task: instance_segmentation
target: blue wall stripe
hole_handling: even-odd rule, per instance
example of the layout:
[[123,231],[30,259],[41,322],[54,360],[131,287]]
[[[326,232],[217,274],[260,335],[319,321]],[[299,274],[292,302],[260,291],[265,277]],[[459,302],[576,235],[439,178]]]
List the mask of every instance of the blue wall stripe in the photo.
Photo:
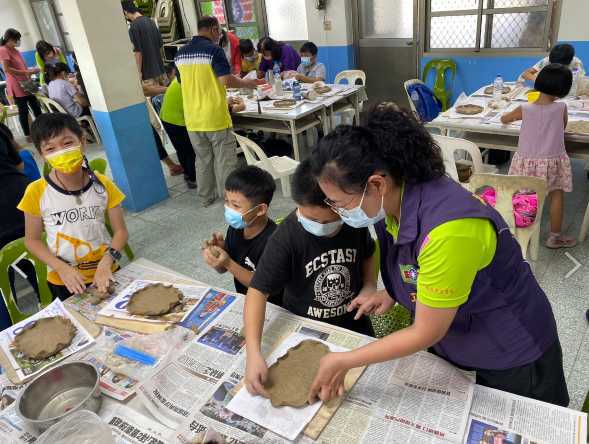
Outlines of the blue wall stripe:
[[[541,58],[536,56],[522,56],[518,55],[508,56],[492,56],[486,57],[476,56],[447,56],[441,55],[423,57],[421,61],[421,68],[422,72],[427,62],[433,59],[444,58],[448,58],[454,60],[457,64],[457,73],[453,91],[453,101],[463,92],[470,95],[483,85],[492,83],[497,74],[501,74],[506,81],[514,81],[525,69],[534,65]],[[589,41],[568,41],[575,47],[576,55],[583,61],[585,65],[589,64]],[[436,74],[429,73],[427,81],[427,84],[432,86]]]
[[319,46],[318,60],[326,65],[327,76],[326,83],[333,83],[336,75],[341,71],[355,68],[355,53],[352,45],[344,45],[340,46]]
[[127,196],[122,206],[132,211],[140,211],[167,198],[168,193],[152,132],[145,103],[140,103],[112,112],[106,112],[94,110],[92,113],[101,135],[111,170],[116,183]]

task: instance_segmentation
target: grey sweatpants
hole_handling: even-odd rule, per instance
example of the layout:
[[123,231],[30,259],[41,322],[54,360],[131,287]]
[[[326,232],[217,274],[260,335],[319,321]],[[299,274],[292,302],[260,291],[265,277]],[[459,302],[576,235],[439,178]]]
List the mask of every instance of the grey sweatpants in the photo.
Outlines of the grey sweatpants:
[[203,203],[208,204],[217,197],[223,197],[224,193],[224,184],[227,177],[237,166],[236,141],[230,128],[221,131],[189,132],[190,139],[195,151],[196,157],[196,169],[198,188],[198,193]]

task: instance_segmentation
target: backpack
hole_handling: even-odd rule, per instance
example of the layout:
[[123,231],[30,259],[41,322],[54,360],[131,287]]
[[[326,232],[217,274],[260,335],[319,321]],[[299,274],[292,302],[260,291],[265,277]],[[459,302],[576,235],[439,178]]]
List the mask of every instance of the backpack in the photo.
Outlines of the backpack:
[[408,85],[407,92],[414,105],[419,117],[422,122],[429,122],[435,119],[441,111],[442,107],[440,100],[436,97],[431,89],[426,84],[417,83],[409,86]]

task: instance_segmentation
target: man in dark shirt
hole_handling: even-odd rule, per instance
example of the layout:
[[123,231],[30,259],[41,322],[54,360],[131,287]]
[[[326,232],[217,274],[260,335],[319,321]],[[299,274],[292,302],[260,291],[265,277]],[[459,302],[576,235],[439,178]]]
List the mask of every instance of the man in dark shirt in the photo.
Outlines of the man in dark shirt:
[[292,192],[297,208],[279,226],[268,242],[252,279],[246,298],[244,317],[247,357],[246,370],[246,385],[251,393],[260,393],[260,384],[267,374],[267,367],[260,349],[267,296],[283,288],[283,307],[295,314],[369,335],[373,335],[369,317],[348,310],[353,300],[376,291],[376,277],[374,261],[375,244],[367,228],[355,229],[343,224],[340,218],[324,201],[325,197],[312,174],[309,159],[305,159],[298,167],[293,177]]
[[129,34],[138,69],[142,76],[142,81],[152,84],[167,86],[167,81],[161,51],[163,44],[161,34],[154,21],[151,19],[142,15],[140,11],[131,0],[123,0],[122,5],[126,19],[130,21]]

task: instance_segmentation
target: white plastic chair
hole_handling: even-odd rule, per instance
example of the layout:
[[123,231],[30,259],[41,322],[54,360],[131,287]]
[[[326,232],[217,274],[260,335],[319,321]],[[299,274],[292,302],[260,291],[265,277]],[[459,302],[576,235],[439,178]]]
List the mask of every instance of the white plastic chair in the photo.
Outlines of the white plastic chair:
[[[358,80],[361,81],[361,85],[366,85],[366,75],[364,71],[360,70],[345,70],[340,72],[336,75],[334,83],[337,84],[341,84],[346,80],[348,85],[356,85]],[[335,114],[338,114],[340,119],[344,122],[350,121],[354,124],[355,114],[354,106],[348,105],[337,107],[334,113],[332,125],[334,128],[336,125],[336,118]],[[362,104],[367,98],[364,92],[359,105],[360,112],[362,109]],[[355,123],[359,125],[359,122]]]
[[[61,113],[68,114],[61,104],[54,100],[39,94],[36,96],[45,110],[50,113]],[[75,119],[79,122],[87,122],[90,129],[95,140],[97,144],[101,144],[101,140],[100,135],[93,119],[91,116],[80,116]]]
[[579,235],[578,239],[580,243],[581,242],[585,241],[587,234],[589,230],[589,203],[588,203],[584,216]]
[[290,177],[295,171],[299,162],[287,156],[273,156],[268,158],[263,150],[254,142],[246,137],[233,133],[237,139],[238,143],[244,154],[248,165],[253,165],[263,169],[272,175],[275,180],[280,179],[283,195],[288,198],[291,195],[290,184]]
[[[518,176],[514,176],[495,174],[475,174],[471,177],[469,185],[472,193],[484,186],[489,186],[495,189],[496,195],[496,203],[495,208],[501,215],[506,222],[514,236],[520,245],[524,259],[526,259],[528,246],[530,250],[531,259],[535,261],[538,259],[540,236],[540,229],[544,202],[547,194],[547,185],[545,180],[537,177]],[[515,219],[513,213],[513,195],[518,191],[524,189],[533,191],[537,194],[538,206],[536,216],[533,224],[528,227],[522,228],[515,226]]]
[[472,169],[473,174],[480,173],[496,173],[496,167],[492,165],[483,164],[482,156],[478,145],[473,142],[463,139],[438,135],[432,135],[437,144],[441,148],[446,171],[449,176],[456,181],[459,181],[458,177],[458,173],[456,165],[456,152],[466,152],[472,160]]
[[410,108],[414,114],[418,119],[418,120],[422,120],[418,113],[414,103],[411,99],[408,89],[411,86],[417,84],[424,84],[424,82],[419,79],[411,79],[404,82],[404,88],[406,93]]

